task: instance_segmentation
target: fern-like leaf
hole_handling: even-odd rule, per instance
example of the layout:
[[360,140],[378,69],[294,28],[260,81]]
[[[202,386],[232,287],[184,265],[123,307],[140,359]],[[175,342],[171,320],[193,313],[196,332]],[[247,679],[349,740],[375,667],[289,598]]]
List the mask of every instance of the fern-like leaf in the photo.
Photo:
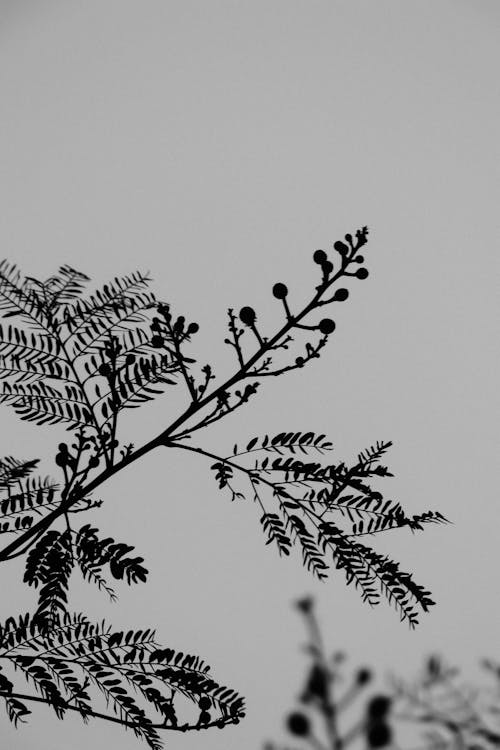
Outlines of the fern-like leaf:
[[146,581],[148,572],[142,564],[145,560],[141,557],[127,557],[128,553],[133,551],[134,547],[121,543],[116,543],[112,538],[99,539],[98,530],[86,524],[76,533],[75,554],[83,575],[87,579],[96,576],[101,576],[103,567],[108,565],[111,575],[115,578],[121,580],[125,579],[129,584]]

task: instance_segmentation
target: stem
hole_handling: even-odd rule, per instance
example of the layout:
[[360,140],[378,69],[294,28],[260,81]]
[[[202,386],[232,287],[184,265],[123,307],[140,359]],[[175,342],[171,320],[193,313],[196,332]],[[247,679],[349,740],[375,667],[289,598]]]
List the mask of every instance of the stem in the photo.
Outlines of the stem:
[[332,678],[325,653],[320,629],[316,618],[313,612],[308,613],[308,622],[311,634],[311,638],[325,680],[325,693],[321,698],[322,715],[324,719],[325,723],[326,732],[331,750],[340,750],[342,744],[339,737],[336,719],[336,707],[333,695],[332,684]]
[[340,270],[327,282],[317,287],[316,293],[311,301],[305,306],[301,312],[286,322],[272,338],[266,341],[240,369],[225,382],[203,398],[190,404],[181,415],[164,430],[155,437],[113,466],[109,465],[109,458],[106,453],[107,466],[104,471],[61,503],[59,507],[45,517],[0,551],[0,562],[11,559],[14,553],[24,544],[50,527],[55,520],[59,517],[69,508],[127,466],[161,445],[167,445],[171,435],[189,419],[222,394],[248,376],[248,372],[258,361],[261,357],[275,346],[279,340],[316,307],[324,292],[343,275],[351,260],[343,260]]
[[[138,722],[129,722],[125,720],[88,709],[83,712],[78,708],[67,703],[60,707],[64,710],[70,710],[93,718],[97,718],[118,724],[125,727],[140,729],[143,728]],[[7,698],[16,698],[23,701],[31,701],[41,703],[48,705],[54,705],[40,696],[17,693],[0,692],[0,697]],[[200,727],[187,725],[175,726],[167,726],[163,723],[150,723],[147,728],[161,729],[167,731],[173,731],[184,732],[198,729]],[[220,718],[203,725],[204,728],[214,727],[219,726]],[[235,723],[233,719],[225,716],[224,721],[227,724]]]

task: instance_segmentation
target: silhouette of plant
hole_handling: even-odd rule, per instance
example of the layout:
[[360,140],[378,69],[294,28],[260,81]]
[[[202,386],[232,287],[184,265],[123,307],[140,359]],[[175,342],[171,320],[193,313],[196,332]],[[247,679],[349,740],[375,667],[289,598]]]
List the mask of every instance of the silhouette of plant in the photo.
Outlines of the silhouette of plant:
[[[414,750],[489,750],[500,747],[500,666],[484,659],[482,666],[496,679],[493,686],[472,687],[461,682],[458,668],[448,666],[440,656],[432,655],[426,660],[420,674],[414,681],[407,681],[397,676],[389,676],[383,690],[370,688],[376,677],[372,669],[364,666],[347,675],[346,656],[342,651],[327,655],[312,598],[305,598],[297,602],[297,607],[305,621],[308,635],[307,651],[310,661],[304,685],[298,699],[300,706],[289,713],[285,723],[287,732],[302,743],[299,750],[343,750],[350,745],[371,748],[410,748]],[[280,746],[267,742],[263,750],[285,750],[285,746]],[[418,738],[417,746],[410,738]]]
[[[397,564],[359,541],[363,537],[406,526],[415,531],[446,519],[436,510],[408,517],[399,503],[387,500],[370,483],[392,475],[380,461],[391,444],[383,441],[359,453],[355,463],[323,464],[319,459],[333,447],[325,435],[295,430],[256,438],[222,456],[192,443],[195,433],[226,417],[254,397],[262,380],[301,368],[319,356],[336,327],[330,317],[312,323],[309,316],[326,305],[345,302],[348,289],[336,286],[340,279],[365,279],[368,275],[360,250],[367,242],[367,227],[334,243],[335,265],[321,249],[313,254],[321,276],[309,300],[298,312],[293,311],[285,283],[275,284],[273,294],[282,307],[284,319],[274,334],[264,335],[253,307],[243,306],[238,315],[230,308],[226,341],[238,360],[235,372],[218,385],[212,365],[204,364],[197,372],[187,349],[200,326],[174,314],[168,304],[157,300],[149,288],[150,278],[139,272],[115,280],[89,296],[82,296],[89,277],[65,265],[44,282],[22,274],[5,260],[0,265],[0,314],[25,326],[10,323],[0,328],[0,401],[13,407],[19,416],[38,425],[63,425],[72,434],[68,441],[59,443],[55,459],[60,481],[35,475],[39,461],[6,457],[0,461],[0,533],[12,537],[0,551],[0,562],[26,555],[24,582],[38,590],[38,605],[34,614],[9,618],[1,631],[0,660],[22,673],[39,694],[24,695],[4,676],[0,686],[11,719],[16,723],[29,714],[24,702],[41,701],[50,704],[61,718],[67,710],[79,712],[84,719],[98,716],[131,728],[154,748],[161,747],[158,729],[183,731],[237,723],[244,715],[244,701],[234,692],[215,683],[201,659],[160,647],[151,630],[121,633],[68,612],[67,595],[71,573],[78,567],[84,578],[115,599],[108,577],[132,583],[145,582],[148,571],[131,546],[102,536],[91,524],[75,525],[75,515],[101,506],[93,493],[111,477],[157,447],[189,451],[209,459],[219,487],[228,491],[233,499],[249,495],[260,508],[260,521],[266,538],[285,556],[295,544],[300,547],[305,566],[323,580],[332,561],[371,606],[385,596],[412,628],[417,622],[417,606],[426,611],[433,603],[428,592]],[[139,448],[119,435],[123,410],[139,407],[180,382],[184,384],[188,402],[178,418]],[[173,701],[183,696],[199,707],[197,720],[178,720]],[[117,716],[96,710],[87,689],[98,688]],[[306,337],[300,353],[290,356],[294,335]]]

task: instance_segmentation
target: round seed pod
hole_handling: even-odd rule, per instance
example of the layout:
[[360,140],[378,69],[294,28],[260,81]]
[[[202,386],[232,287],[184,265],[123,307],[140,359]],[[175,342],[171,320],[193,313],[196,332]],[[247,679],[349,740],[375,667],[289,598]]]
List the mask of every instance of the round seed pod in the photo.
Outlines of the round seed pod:
[[323,250],[319,249],[314,252],[313,257],[314,262],[320,265],[329,259],[328,258],[326,252]]
[[254,325],[256,320],[256,314],[253,308],[248,306],[244,306],[240,311],[239,315],[240,319],[245,325],[250,326]]
[[287,286],[283,283],[276,283],[273,287],[273,296],[277,299],[282,300],[286,298],[288,294],[288,290]]
[[349,293],[348,289],[344,288],[340,288],[335,291],[333,298],[334,301],[342,302],[348,299]]
[[367,734],[368,746],[371,748],[380,748],[388,746],[390,744],[392,737],[392,732],[390,727],[384,722],[378,722],[369,727]]
[[103,376],[107,376],[111,374],[111,368],[109,364],[105,363],[104,363],[99,366],[98,370],[99,374]]
[[197,323],[193,322],[194,323],[190,323],[187,330],[187,334],[190,335],[197,333],[199,330],[199,326]]
[[386,716],[390,708],[391,704],[391,700],[388,696],[384,695],[375,695],[370,701],[367,708],[369,717],[372,719],[381,719]]
[[335,322],[330,319],[326,318],[321,320],[318,326],[319,329],[322,334],[327,335],[332,334],[335,329]]
[[363,280],[367,278],[369,274],[368,270],[365,268],[361,268],[356,271],[356,277],[359,279]]
[[332,272],[334,267],[332,262],[328,260],[325,260],[321,265],[323,273],[327,276]]
[[297,736],[304,737],[308,735],[310,731],[310,723],[308,717],[303,714],[299,712],[295,712],[290,714],[287,720],[287,727],[291,734]]
[[343,256],[347,255],[349,251],[348,247],[344,242],[340,241],[336,241],[334,244],[334,249],[338,252]]
[[366,668],[362,668],[358,670],[355,678],[358,685],[362,686],[366,684],[371,681],[372,677],[372,673],[370,669]]

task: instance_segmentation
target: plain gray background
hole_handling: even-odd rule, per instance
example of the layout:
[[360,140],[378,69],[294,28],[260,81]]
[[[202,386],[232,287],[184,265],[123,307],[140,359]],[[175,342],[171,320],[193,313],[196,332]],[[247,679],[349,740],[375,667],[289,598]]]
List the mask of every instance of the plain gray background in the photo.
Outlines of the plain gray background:
[[[327,432],[336,446],[335,459],[348,459],[379,438],[396,442],[387,461],[396,475],[383,489],[412,512],[439,508],[455,525],[428,528],[424,534],[390,533],[379,544],[431,589],[439,605],[411,633],[386,603],[372,612],[338,574],[321,586],[302,569],[299,554],[286,561],[265,544],[252,502],[234,503],[218,491],[206,461],[187,454],[152,454],[103,488],[104,507],[92,518],[101,528],[145,552],[151,572],[149,585],[121,591],[120,602],[112,606],[94,588],[75,585],[72,605],[127,628],[155,625],[163,643],[205,656],[217,677],[247,696],[248,718],[238,727],[188,735],[166,734],[167,746],[181,750],[258,750],[265,738],[280,738],[283,712],[289,707],[303,674],[302,625],[289,603],[308,592],[315,594],[330,647],[348,650],[353,660],[410,675],[430,650],[443,651],[472,675],[478,656],[500,657],[498,635],[500,616],[497,348],[500,6],[495,0],[263,1],[1,0],[0,5],[0,234],[3,254],[31,275],[46,277],[64,262],[79,268],[100,283],[138,268],[152,272],[157,293],[202,326],[192,349],[224,375],[232,366],[231,353],[223,343],[226,307],[253,304],[271,331],[280,314],[269,292],[274,281],[285,281],[296,299],[302,301],[317,278],[311,254],[365,223],[372,228],[367,253],[370,280],[351,284],[351,298],[336,317],[339,328],[323,357],[307,369],[264,385],[258,399],[199,440],[222,451],[256,434],[284,429]],[[13,750],[130,749],[139,746],[132,734],[96,721],[85,729],[78,717],[60,723],[43,707],[17,732],[2,718],[2,746]],[[42,458],[48,474],[62,430],[35,428],[2,409],[2,454]],[[149,437],[180,409],[181,388],[127,419],[123,435]],[[2,567],[2,618],[31,606],[35,596],[20,585],[21,563]]]

